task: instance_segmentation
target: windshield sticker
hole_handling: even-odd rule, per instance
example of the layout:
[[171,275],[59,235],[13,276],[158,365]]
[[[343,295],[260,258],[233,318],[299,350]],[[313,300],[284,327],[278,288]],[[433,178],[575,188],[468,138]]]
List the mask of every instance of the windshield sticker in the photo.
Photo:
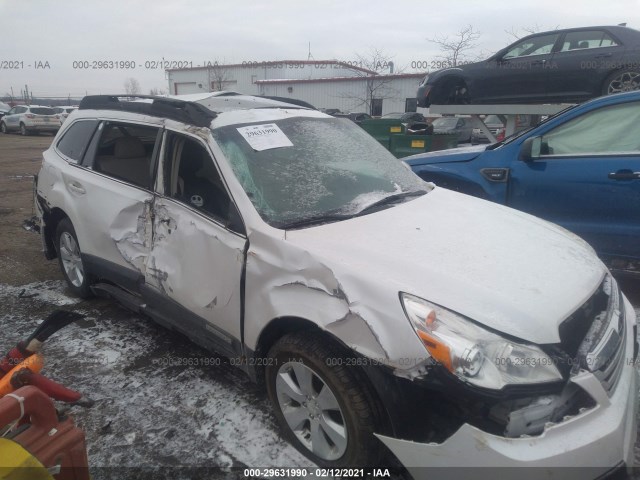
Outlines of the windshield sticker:
[[283,147],[291,147],[293,144],[277,125],[272,123],[273,124],[266,124],[237,128],[238,131],[245,139],[254,150],[259,151]]

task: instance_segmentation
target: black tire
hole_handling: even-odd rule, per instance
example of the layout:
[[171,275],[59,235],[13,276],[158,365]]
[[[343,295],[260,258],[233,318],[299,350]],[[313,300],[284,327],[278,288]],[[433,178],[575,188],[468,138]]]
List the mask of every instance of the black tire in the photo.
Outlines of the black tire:
[[469,104],[471,103],[466,84],[462,79],[454,79],[449,81],[444,85],[442,95],[442,103],[449,105],[458,105]]
[[[379,465],[382,458],[383,446],[373,434],[381,423],[381,410],[375,396],[365,379],[364,373],[353,366],[347,366],[345,362],[328,362],[328,360],[344,358],[344,350],[321,334],[308,331],[304,333],[292,333],[281,338],[270,350],[265,374],[268,394],[274,408],[275,414],[286,439],[299,451],[317,464],[324,467],[365,467]],[[287,422],[280,405],[276,383],[278,375],[282,375],[289,365],[297,365],[301,363],[310,370],[330,389],[339,406],[338,424],[343,425],[346,432],[346,448],[340,457],[328,460],[317,455],[299,439]],[[311,438],[311,420],[305,420],[308,430]],[[323,409],[320,416],[327,419]],[[303,409],[302,404],[293,407]],[[335,421],[335,413],[329,417]],[[331,438],[325,434],[324,438]]]
[[6,125],[4,122],[0,122],[0,130],[3,134],[7,134],[8,132]]
[[[89,279],[81,259],[81,251],[74,228],[71,222],[67,217],[59,222],[56,230],[55,239],[55,245],[60,268],[70,290],[76,295],[82,298],[87,298],[92,296]],[[79,272],[74,276],[74,268],[79,268],[82,274],[80,278]],[[76,255],[78,260],[74,261],[69,260],[69,258],[75,259]],[[76,249],[68,247],[75,244]],[[69,242],[71,238],[74,242]]]
[[622,69],[614,72],[608,76],[603,85],[602,90],[602,96],[622,92],[640,90],[640,69]]
[[20,123],[20,132],[22,136],[28,136],[30,133],[27,129],[25,125],[22,123]]

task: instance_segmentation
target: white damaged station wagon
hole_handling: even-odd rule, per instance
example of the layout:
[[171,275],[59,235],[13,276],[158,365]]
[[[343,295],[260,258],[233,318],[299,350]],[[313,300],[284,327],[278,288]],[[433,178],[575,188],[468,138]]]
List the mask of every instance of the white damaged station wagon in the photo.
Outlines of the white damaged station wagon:
[[36,202],[46,258],[57,258],[71,290],[81,296],[106,295],[232,359],[267,390],[285,437],[314,463],[327,468],[403,465],[415,478],[464,476],[467,469],[442,467],[542,467],[514,469],[518,478],[596,478],[633,464],[637,401],[635,313],[614,279],[586,243],[566,230],[526,214],[423,182],[356,124],[326,115],[300,102],[222,92],[170,98],[152,97],[87,96],[71,114],[46,152],[36,183]]

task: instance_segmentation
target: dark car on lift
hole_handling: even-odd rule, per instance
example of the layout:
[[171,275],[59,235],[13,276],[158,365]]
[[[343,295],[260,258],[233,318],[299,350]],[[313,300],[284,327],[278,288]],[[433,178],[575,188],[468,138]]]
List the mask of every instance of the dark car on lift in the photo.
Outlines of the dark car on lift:
[[417,93],[418,106],[425,107],[434,104],[492,104],[578,102],[603,95],[640,89],[640,31],[622,26],[595,26],[537,33],[523,38],[501,50],[486,60],[439,70],[429,74],[422,80]]

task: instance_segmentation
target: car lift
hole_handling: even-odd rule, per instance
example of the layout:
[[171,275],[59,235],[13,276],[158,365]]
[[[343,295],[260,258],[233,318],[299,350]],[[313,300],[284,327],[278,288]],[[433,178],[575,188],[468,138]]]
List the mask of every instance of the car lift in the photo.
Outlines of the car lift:
[[562,103],[564,104],[513,104],[491,105],[474,104],[470,105],[430,105],[429,110],[430,115],[434,113],[444,115],[468,115],[472,118],[473,128],[478,128],[484,133],[491,143],[495,143],[497,141],[495,137],[489,130],[480,116],[495,114],[502,118],[506,119],[505,128],[505,136],[507,137],[516,132],[516,121],[518,115],[536,115],[543,116],[556,114],[574,104]]

